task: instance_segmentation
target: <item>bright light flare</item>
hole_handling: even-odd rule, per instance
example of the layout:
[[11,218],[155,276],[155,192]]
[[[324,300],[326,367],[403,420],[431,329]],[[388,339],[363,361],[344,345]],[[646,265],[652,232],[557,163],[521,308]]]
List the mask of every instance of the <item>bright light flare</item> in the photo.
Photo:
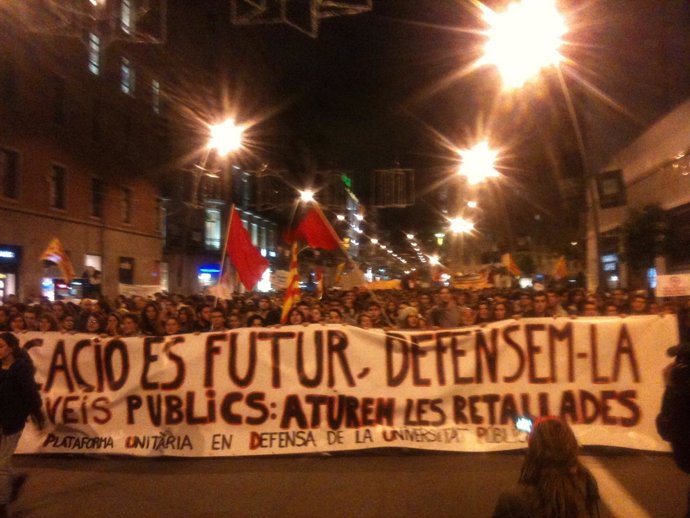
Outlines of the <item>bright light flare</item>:
[[484,32],[488,39],[485,45],[483,58],[479,62],[480,66],[487,64],[496,66],[506,87],[511,88],[519,88],[530,79],[538,75],[541,70],[550,66],[557,66],[564,58],[559,52],[563,42],[563,37],[569,30],[564,18],[557,9],[555,0],[522,0],[511,3],[503,12],[496,12],[482,5],[483,17],[490,28]]
[[467,204],[468,207],[472,209],[474,209],[478,207],[478,203],[475,201],[468,201]]
[[471,233],[474,229],[474,222],[471,221],[462,217],[457,217],[450,220],[450,229],[453,233],[458,234]]
[[378,242],[379,242],[377,238],[371,238],[370,242],[373,244],[378,244]]
[[407,233],[409,234],[406,234],[407,239],[412,240],[415,238],[415,235],[411,233]]
[[469,184],[474,185],[478,184],[489,178],[494,178],[500,176],[495,167],[499,152],[490,148],[488,141],[482,141],[469,149],[459,150],[458,153],[461,158],[461,163],[458,170],[458,174],[466,177]]
[[304,203],[314,202],[314,191],[313,191],[309,189],[305,189],[307,190],[300,191],[300,201]]
[[428,256],[429,263],[431,266],[435,266],[440,264],[440,259],[438,255],[430,255],[432,256]]
[[243,136],[245,128],[237,125],[233,119],[228,119],[221,123],[210,126],[211,137],[209,142],[208,147],[216,150],[221,155],[225,155],[238,150],[243,146]]
[[364,216],[361,214],[356,214],[356,216],[355,216],[358,221],[362,221],[364,220]]
[[337,220],[339,221],[343,221],[345,220],[345,216],[341,214],[337,214],[339,215],[336,215]]

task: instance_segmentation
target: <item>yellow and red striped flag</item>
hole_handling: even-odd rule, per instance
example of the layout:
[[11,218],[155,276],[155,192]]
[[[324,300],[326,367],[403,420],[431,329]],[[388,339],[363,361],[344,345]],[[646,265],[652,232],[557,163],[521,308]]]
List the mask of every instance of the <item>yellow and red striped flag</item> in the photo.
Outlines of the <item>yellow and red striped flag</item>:
[[566,261],[565,256],[561,255],[554,265],[553,276],[558,279],[565,279],[568,275],[567,265]]
[[298,255],[298,245],[296,241],[292,243],[290,268],[287,283],[287,287],[281,315],[281,324],[287,323],[288,312],[299,302],[301,293],[299,286],[299,279],[297,255]]
[[62,244],[58,238],[53,238],[46,249],[41,256],[40,260],[52,262],[56,264],[60,270],[62,274],[64,282],[68,284],[74,279],[75,273],[71,261]]
[[501,261],[502,265],[506,268],[511,275],[516,276],[521,276],[522,272],[509,253],[501,255]]

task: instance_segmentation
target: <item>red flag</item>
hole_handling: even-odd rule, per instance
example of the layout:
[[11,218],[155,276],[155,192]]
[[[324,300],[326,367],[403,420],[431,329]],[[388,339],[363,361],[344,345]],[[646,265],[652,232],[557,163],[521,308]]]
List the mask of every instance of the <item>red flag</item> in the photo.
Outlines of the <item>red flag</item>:
[[247,290],[251,290],[258,282],[269,265],[268,261],[262,256],[257,248],[252,244],[250,236],[248,232],[243,225],[239,214],[233,205],[231,211],[229,221],[228,237],[226,247],[228,255],[239,276],[241,281]]
[[296,240],[301,240],[306,242],[310,247],[328,250],[338,250],[341,246],[340,239],[318,206],[313,206],[308,212],[296,229],[289,235],[287,241],[290,243]]

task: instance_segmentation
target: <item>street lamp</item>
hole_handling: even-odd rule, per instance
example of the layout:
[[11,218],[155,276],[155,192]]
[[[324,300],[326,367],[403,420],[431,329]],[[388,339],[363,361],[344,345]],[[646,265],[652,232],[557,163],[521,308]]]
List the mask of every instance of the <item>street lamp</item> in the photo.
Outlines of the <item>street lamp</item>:
[[449,220],[450,224],[450,229],[452,233],[457,234],[463,234],[472,232],[474,229],[474,222],[471,221],[462,217],[457,217]]
[[459,150],[458,153],[461,158],[461,163],[458,169],[458,174],[466,177],[469,185],[476,185],[490,178],[497,177],[500,175],[494,166],[498,157],[498,151],[491,149],[487,141],[482,141],[468,149]]
[[243,144],[243,136],[245,128],[236,124],[234,119],[227,119],[221,123],[210,126],[211,137],[208,144],[208,149],[215,149],[220,155],[224,156],[241,148]]
[[306,189],[301,191],[300,192],[300,201],[304,203],[314,202],[314,192],[310,189]]
[[490,64],[496,66],[506,87],[511,88],[518,88],[545,68],[558,65],[564,58],[559,51],[563,43],[563,36],[569,31],[564,18],[557,10],[555,0],[522,0],[510,4],[503,12],[496,12],[481,4],[483,17],[490,27],[484,32],[488,39],[484,47],[484,56],[479,60],[479,65]]

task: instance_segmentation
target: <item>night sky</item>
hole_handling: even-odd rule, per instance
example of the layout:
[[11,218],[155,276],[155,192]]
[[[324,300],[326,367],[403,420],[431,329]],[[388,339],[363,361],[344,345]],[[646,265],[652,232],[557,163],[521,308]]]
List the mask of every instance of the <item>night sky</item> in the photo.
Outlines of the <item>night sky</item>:
[[[488,131],[491,143],[503,150],[500,164],[509,216],[518,226],[532,224],[535,213],[558,226],[556,234],[568,227],[573,238],[578,231],[578,210],[569,215],[558,193],[559,180],[582,175],[582,165],[558,76],[552,71],[514,94],[501,94],[498,74],[486,67],[461,77],[459,72],[479,56],[484,38],[475,31],[484,27],[472,2],[464,0],[375,0],[373,12],[323,20],[318,39],[312,39],[288,27],[275,25],[231,28],[233,68],[241,78],[251,76],[256,88],[244,88],[244,94],[261,91],[263,109],[272,113],[258,127],[266,161],[285,166],[307,179],[311,170],[329,168],[352,170],[363,194],[370,170],[398,165],[416,169],[419,203],[412,209],[382,211],[382,224],[399,228],[428,223],[440,216],[434,210],[439,187],[447,184],[452,191],[458,183],[451,173],[457,159],[449,146],[469,145],[478,134]],[[571,29],[563,53],[572,61],[564,65],[563,74],[588,141],[587,154],[593,171],[605,166],[606,158],[690,94],[690,2],[679,0],[623,0],[579,1],[571,0],[558,3]],[[485,216],[488,226],[499,224],[496,213]],[[486,3],[498,9],[507,2],[492,1]]]

